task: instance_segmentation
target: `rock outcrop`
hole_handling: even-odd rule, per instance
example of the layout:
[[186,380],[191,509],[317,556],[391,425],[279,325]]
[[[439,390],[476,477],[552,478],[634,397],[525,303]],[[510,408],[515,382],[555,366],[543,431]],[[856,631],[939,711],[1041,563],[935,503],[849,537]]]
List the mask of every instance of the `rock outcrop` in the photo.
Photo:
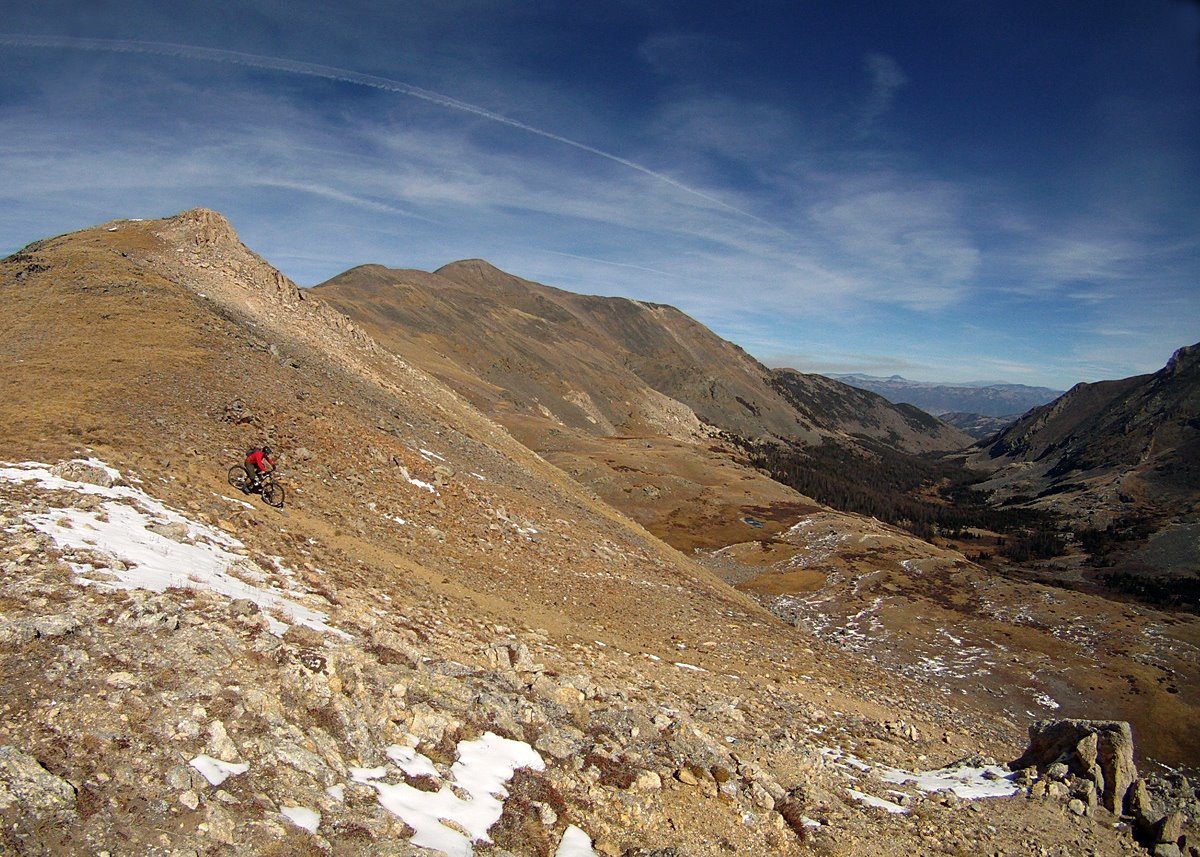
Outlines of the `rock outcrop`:
[[1070,809],[1080,815],[1086,814],[1098,795],[1105,808],[1119,816],[1123,815],[1132,818],[1138,841],[1159,857],[1170,857],[1183,853],[1187,843],[1182,832],[1183,816],[1178,811],[1157,812],[1152,805],[1144,780],[1140,780],[1134,759],[1134,744],[1129,723],[1121,721],[1061,719],[1037,721],[1029,727],[1029,745],[1024,754],[1010,766],[1015,770],[1037,769],[1040,782],[1049,783],[1044,791],[1051,793],[1057,787],[1066,794],[1077,795],[1070,802]]
[[76,790],[70,783],[46,770],[36,758],[13,746],[0,746],[0,818],[19,826],[37,821],[65,823],[73,819],[76,802]]
[[1064,763],[1071,774],[1093,782],[1106,808],[1119,815],[1125,810],[1127,794],[1138,777],[1133,755],[1134,746],[1130,726],[1127,722],[1065,719],[1037,721],[1029,727],[1030,745],[1021,758],[1011,764],[1017,770],[1034,767],[1041,776],[1045,774],[1055,765]]

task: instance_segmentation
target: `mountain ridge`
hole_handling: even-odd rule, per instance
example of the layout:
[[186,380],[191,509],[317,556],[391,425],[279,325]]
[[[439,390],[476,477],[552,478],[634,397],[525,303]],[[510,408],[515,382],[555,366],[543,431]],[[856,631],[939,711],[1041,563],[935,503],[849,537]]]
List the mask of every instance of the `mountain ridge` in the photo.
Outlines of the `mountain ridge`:
[[[1145,478],[1153,472],[1160,488],[1175,484],[1183,492],[1200,490],[1196,468],[1187,466],[1188,454],[1198,441],[1195,414],[1200,406],[1200,345],[1180,347],[1160,371],[1116,380],[1078,384],[1051,403],[1030,411],[981,450],[992,462],[1049,464],[1044,476],[1052,482],[1068,477],[1087,476],[1090,472],[1121,470],[1123,478]],[[1180,467],[1149,467],[1158,456],[1165,456]],[[971,459],[981,465],[985,459],[977,453]],[[1179,444],[1186,450],[1176,452]]]
[[[428,284],[427,276],[443,277],[464,286],[484,286],[487,294],[502,288],[517,308],[535,315],[550,305],[567,310],[569,317],[554,311],[546,319],[574,324],[605,334],[606,344],[626,347],[621,362],[654,389],[688,405],[704,422],[751,437],[772,433],[788,439],[813,438],[814,422],[798,421],[772,387],[776,375],[736,344],[722,339],[674,306],[625,298],[576,294],[520,278],[501,270],[481,259],[448,263],[430,274],[409,269],[369,270],[383,279],[374,285],[406,285],[405,278],[415,276]],[[734,368],[730,377],[704,380],[684,374],[681,367],[688,363],[713,369],[712,354],[727,356]],[[369,284],[349,282],[364,271],[354,268],[312,288],[328,296],[338,288],[363,290]],[[964,437],[944,429],[945,440],[934,441],[943,449],[953,449],[966,443]],[[674,349],[681,349],[690,360],[678,364],[675,377],[661,367],[676,365],[668,358]],[[641,349],[657,349],[652,356],[636,352],[618,337],[634,340]],[[922,429],[936,431],[937,423],[923,422]],[[722,398],[723,408],[714,408],[713,401]],[[808,380],[819,377],[796,372]],[[647,324],[646,314],[653,316],[653,324]],[[756,419],[745,419],[746,412]]]
[[382,344],[442,379],[530,446],[680,549],[719,548],[762,525],[765,536],[787,527],[787,518],[814,502],[772,481],[754,468],[741,444],[747,439],[819,444],[827,440],[852,447],[865,459],[875,454],[863,447],[859,434],[915,451],[964,448],[971,439],[927,416],[919,419],[873,395],[818,377],[776,373],[676,308],[619,297],[581,295],[519,278],[478,259],[447,264],[433,273],[401,269],[355,268],[313,288],[313,292],[353,318]]
[[1130,542],[1104,561],[1115,568],[1109,575],[1130,569],[1142,576],[1165,573],[1200,576],[1200,553],[1189,534],[1200,527],[1200,419],[1200,344],[1179,348],[1160,371],[1117,380],[1078,384],[1055,401],[1035,409],[966,456],[969,465],[993,473],[981,487],[1000,501],[1053,510],[1069,521],[1079,533],[1108,533],[1102,537],[1087,535],[1090,545],[1124,541]]
[[975,413],[988,417],[1004,417],[1011,414],[1021,414],[1032,408],[1057,398],[1063,391],[1012,383],[990,383],[952,384],[937,382],[910,381],[898,375],[883,378],[857,373],[845,374],[833,374],[829,376],[848,384],[875,392],[894,402],[912,404],[936,416],[956,412]]

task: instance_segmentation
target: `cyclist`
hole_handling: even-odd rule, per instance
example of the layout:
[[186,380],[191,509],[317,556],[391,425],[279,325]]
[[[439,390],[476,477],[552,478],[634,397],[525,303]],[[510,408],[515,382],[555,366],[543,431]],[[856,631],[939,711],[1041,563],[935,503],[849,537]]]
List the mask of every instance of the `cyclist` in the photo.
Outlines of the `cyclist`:
[[250,480],[249,490],[258,490],[261,486],[262,476],[274,470],[275,464],[271,457],[272,449],[268,446],[250,450],[247,454],[243,465]]

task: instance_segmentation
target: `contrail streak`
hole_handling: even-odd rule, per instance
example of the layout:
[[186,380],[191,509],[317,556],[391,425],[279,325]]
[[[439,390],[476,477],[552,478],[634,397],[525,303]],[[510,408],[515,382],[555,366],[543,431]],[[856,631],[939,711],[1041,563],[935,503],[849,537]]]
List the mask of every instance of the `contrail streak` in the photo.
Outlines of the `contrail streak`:
[[548,249],[542,249],[542,252],[558,256],[579,260],[632,269],[670,277],[687,278],[683,275],[633,264],[620,262]]
[[636,171],[688,194],[777,230],[770,222],[658,172],[622,157],[554,133],[546,131],[472,104],[400,81],[331,66],[220,49],[172,43],[0,33],[0,45],[33,48],[58,48],[119,53],[146,54],[237,65],[326,79],[414,97],[440,106],[470,114],[542,137],[599,157]]

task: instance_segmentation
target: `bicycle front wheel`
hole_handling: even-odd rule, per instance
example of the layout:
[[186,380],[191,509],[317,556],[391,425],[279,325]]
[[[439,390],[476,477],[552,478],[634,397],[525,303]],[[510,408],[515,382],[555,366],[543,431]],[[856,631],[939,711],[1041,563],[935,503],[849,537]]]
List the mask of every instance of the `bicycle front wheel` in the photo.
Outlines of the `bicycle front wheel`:
[[272,481],[268,481],[263,486],[262,491],[262,495],[265,502],[272,507],[281,508],[284,503],[284,498],[285,494],[284,489],[279,483]]

